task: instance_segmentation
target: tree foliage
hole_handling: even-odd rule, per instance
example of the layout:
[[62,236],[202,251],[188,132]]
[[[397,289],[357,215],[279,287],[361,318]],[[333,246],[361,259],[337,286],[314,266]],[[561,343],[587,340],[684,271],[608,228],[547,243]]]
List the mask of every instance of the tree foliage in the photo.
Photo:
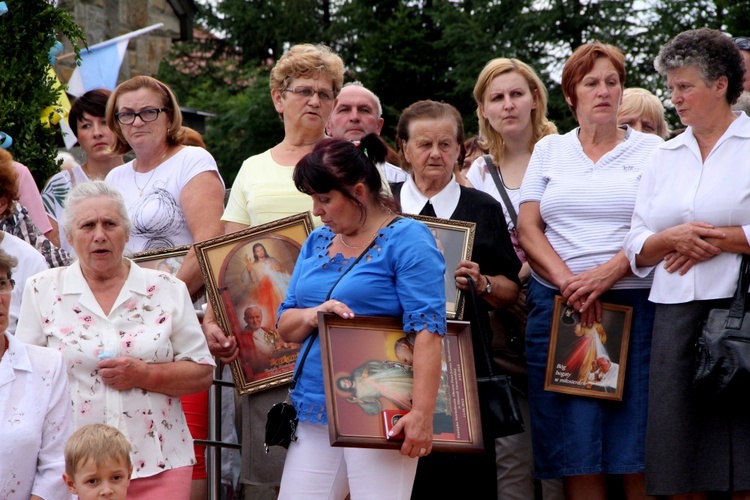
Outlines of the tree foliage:
[[49,65],[48,54],[56,40],[56,33],[62,33],[75,46],[85,35],[66,11],[52,6],[46,0],[5,0],[9,12],[0,17],[0,94],[0,130],[10,135],[14,141],[10,151],[16,160],[28,166],[39,184],[59,169],[56,162],[57,149],[55,139],[56,128],[43,125],[40,119],[43,110],[57,102],[61,90],[55,87],[56,81],[48,76]]
[[[276,144],[281,129],[260,121],[275,118],[267,88],[255,82],[291,44],[303,42],[327,43],[343,57],[347,68],[347,81],[358,80],[379,95],[384,108],[384,138],[393,139],[400,111],[416,100],[431,98],[452,103],[461,111],[468,134],[478,130],[472,91],[481,68],[493,57],[516,57],[536,68],[550,93],[549,115],[563,132],[576,125],[562,95],[559,82],[563,64],[577,46],[595,39],[619,47],[627,57],[627,86],[644,86],[666,100],[665,82],[653,69],[653,60],[662,44],[683,30],[701,27],[721,29],[732,35],[741,35],[743,27],[750,26],[750,0],[475,0],[336,0],[221,0],[214,8],[204,4],[201,11],[208,27],[226,36],[211,43],[222,51],[206,67],[225,57],[236,62],[231,71],[191,73],[185,87],[191,105],[217,111],[224,104],[231,119],[213,119],[209,135],[214,147],[246,156]],[[262,106],[265,101],[269,111],[254,107],[243,115],[240,106]],[[245,157],[226,157],[225,163],[238,165]],[[254,68],[258,73],[252,78],[244,68]],[[211,81],[215,84],[195,85],[197,81]],[[223,97],[212,100],[211,92]],[[229,143],[242,140],[242,146]]]

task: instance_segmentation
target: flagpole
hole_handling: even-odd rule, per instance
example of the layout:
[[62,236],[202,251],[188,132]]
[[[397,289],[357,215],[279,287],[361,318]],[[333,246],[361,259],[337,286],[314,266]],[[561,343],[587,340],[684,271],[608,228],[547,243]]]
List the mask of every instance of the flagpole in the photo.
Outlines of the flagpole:
[[[89,52],[132,38],[136,37],[164,26],[164,23],[159,23],[110,39],[95,45],[88,48],[81,49],[82,51],[87,50]],[[75,56],[75,52],[71,52],[57,57],[57,61],[69,58]]]

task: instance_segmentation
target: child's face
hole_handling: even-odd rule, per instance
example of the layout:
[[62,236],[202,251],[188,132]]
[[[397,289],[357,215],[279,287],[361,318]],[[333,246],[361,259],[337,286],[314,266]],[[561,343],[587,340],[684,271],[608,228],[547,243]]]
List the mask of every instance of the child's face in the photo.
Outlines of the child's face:
[[79,500],[91,500],[104,498],[112,500],[125,500],[132,470],[126,463],[110,460],[98,465],[92,460],[88,460],[80,466],[74,477],[64,474],[64,479],[71,493],[78,495]]

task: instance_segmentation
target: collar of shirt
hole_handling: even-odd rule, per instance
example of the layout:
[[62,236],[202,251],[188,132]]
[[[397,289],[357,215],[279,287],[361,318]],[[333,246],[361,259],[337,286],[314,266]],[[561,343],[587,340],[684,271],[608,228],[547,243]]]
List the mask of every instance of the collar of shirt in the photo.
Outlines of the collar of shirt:
[[400,197],[402,212],[410,214],[418,214],[429,200],[432,204],[437,217],[445,219],[449,219],[455,210],[457,206],[460,196],[460,187],[453,175],[447,185],[437,194],[430,199],[420,192],[415,183],[411,174],[404,183],[401,190]]

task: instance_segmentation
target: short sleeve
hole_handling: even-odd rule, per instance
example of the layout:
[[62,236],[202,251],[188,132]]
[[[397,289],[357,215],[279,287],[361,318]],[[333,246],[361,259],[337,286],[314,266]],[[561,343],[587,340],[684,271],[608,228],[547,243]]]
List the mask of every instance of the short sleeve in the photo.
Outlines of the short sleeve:
[[204,335],[197,317],[186,285],[182,282],[169,277],[171,286],[161,292],[168,294],[174,298],[173,329],[170,336],[170,340],[173,348],[175,361],[188,360],[199,364],[215,366],[215,363],[211,355]]
[[224,187],[224,182],[219,173],[217,165],[215,160],[211,154],[203,148],[186,146],[189,149],[187,153],[180,169],[180,183],[179,187],[180,191],[195,177],[200,174],[206,172],[214,172]]
[[443,335],[447,332],[446,313],[446,301],[444,284],[445,262],[442,254],[438,251],[435,239],[424,224],[409,220],[400,234],[393,235],[396,240],[394,267],[396,283],[395,291],[404,310],[403,317],[404,330],[406,333],[424,330]]
[[544,167],[547,162],[547,158],[549,149],[549,139],[556,136],[547,136],[538,142],[535,146],[521,186],[521,194],[519,204],[526,202],[540,202],[546,189],[549,179],[544,174]]
[[222,221],[232,222],[247,225],[253,225],[253,214],[249,213],[248,200],[252,198],[252,194],[249,190],[249,183],[244,182],[247,175],[250,175],[250,158],[244,162],[233,183],[225,210],[222,216]]
[[470,167],[466,175],[467,180],[469,180],[474,188],[482,190],[481,186],[483,186],[487,172],[486,167],[486,163],[482,155],[476,158]]

